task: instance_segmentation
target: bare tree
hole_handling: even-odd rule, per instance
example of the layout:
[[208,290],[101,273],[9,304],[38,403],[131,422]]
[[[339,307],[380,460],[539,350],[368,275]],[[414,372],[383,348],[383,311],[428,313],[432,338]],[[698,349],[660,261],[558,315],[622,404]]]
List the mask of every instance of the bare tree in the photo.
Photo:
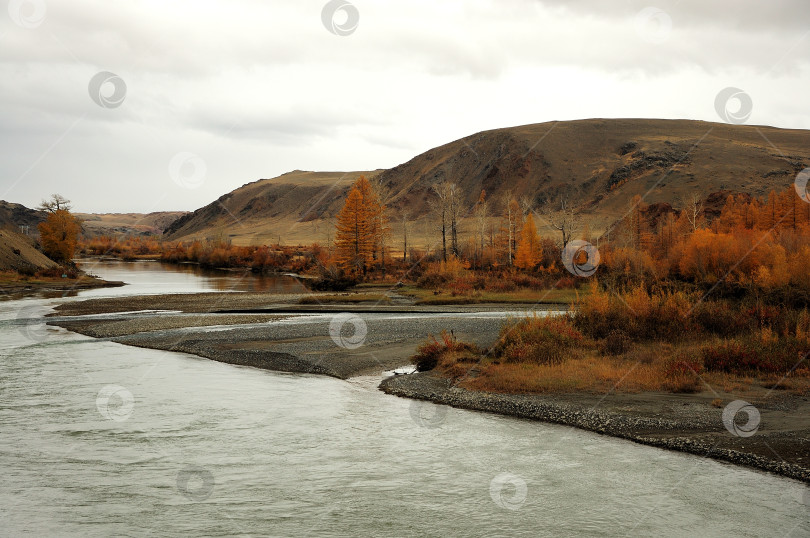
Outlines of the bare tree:
[[431,201],[431,205],[439,220],[442,243],[442,260],[447,262],[447,226],[449,207],[449,191],[447,182],[432,185],[436,195],[436,199]]
[[521,211],[518,203],[514,198],[511,190],[506,190],[503,195],[503,201],[505,208],[505,213],[507,220],[507,253],[508,265],[511,266],[513,262],[513,253],[515,249],[516,243],[517,230],[521,216]]
[[52,194],[50,200],[43,200],[41,204],[36,208],[39,210],[51,213],[61,210],[70,211],[72,207],[69,200],[58,194]]
[[372,259],[380,261],[382,271],[385,275],[386,268],[385,264],[386,256],[386,245],[390,236],[390,230],[387,212],[387,207],[391,197],[391,193],[389,188],[382,181],[381,175],[377,175],[369,180],[372,190],[379,204],[379,210],[375,212],[373,227],[375,231],[374,243],[372,253]]
[[449,190],[450,194],[449,203],[449,212],[451,236],[451,249],[455,257],[459,255],[458,239],[459,231],[459,220],[461,216],[461,195],[462,197],[461,189],[454,183],[449,183]]
[[461,213],[461,190],[455,183],[444,181],[433,186],[433,189],[436,194],[436,198],[431,204],[436,215],[438,216],[442,238],[442,260],[447,261],[447,236],[449,231],[451,246],[451,251],[454,255],[458,255],[458,226]]
[[682,206],[682,210],[685,211],[686,217],[693,232],[695,231],[700,224],[703,216],[704,203],[699,193],[694,192],[687,196],[681,196],[680,201]]
[[[547,203],[542,212],[545,219],[553,229],[557,231],[561,234],[562,244],[562,248],[565,248],[568,242],[572,240],[580,225],[580,221],[575,212],[573,205],[567,197],[563,196],[559,200],[558,206]],[[560,208],[555,210],[554,207]]]
[[407,263],[408,257],[408,218],[409,214],[407,210],[403,208],[402,211],[403,240],[403,262]]
[[488,208],[489,203],[486,199],[486,192],[482,190],[474,210],[475,217],[478,236],[479,241],[477,246],[479,250],[479,257],[482,267],[484,256],[485,240],[487,228]]

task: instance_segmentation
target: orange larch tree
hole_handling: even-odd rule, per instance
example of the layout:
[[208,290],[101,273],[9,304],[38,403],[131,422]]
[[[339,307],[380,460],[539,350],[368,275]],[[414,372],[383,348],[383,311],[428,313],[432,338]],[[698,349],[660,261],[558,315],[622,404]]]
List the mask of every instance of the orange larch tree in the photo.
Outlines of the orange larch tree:
[[535,268],[542,258],[542,247],[535,223],[531,212],[529,212],[526,218],[520,235],[520,239],[516,250],[515,265],[519,268],[527,270]]
[[370,183],[364,176],[360,176],[354,183],[340,212],[337,219],[335,240],[336,260],[339,266],[346,271],[365,273],[374,263],[378,253],[382,254],[384,250],[384,243],[387,230],[387,221],[384,214],[384,207],[380,202]]

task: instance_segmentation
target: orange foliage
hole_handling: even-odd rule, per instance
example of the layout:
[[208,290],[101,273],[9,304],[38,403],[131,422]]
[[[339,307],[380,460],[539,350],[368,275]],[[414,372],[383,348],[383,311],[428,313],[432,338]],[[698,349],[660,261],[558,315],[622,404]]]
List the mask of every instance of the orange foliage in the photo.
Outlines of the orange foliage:
[[335,243],[337,264],[343,269],[351,273],[365,273],[378,259],[382,260],[384,253],[384,240],[387,230],[387,221],[385,217],[385,207],[380,201],[371,184],[364,176],[360,176],[353,185],[337,218]]
[[536,226],[531,211],[524,222],[523,228],[520,234],[520,239],[517,248],[515,259],[515,264],[518,268],[529,270],[534,269],[542,259],[542,248]]
[[70,262],[75,253],[80,226],[78,220],[68,211],[61,208],[50,213],[45,222],[39,224],[40,242],[46,255],[59,262]]

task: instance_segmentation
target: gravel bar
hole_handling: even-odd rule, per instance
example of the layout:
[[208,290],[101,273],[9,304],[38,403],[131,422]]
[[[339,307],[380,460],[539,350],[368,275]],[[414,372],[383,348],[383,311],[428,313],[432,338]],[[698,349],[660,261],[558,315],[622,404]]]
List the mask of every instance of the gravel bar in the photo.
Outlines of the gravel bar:
[[[786,398],[772,404],[757,404],[762,416],[759,431],[751,437],[736,437],[726,430],[722,421],[722,410],[709,405],[694,395],[652,394],[555,394],[551,395],[497,394],[472,391],[452,385],[449,380],[426,373],[387,377],[379,386],[382,391],[397,396],[430,401],[459,408],[488,412],[570,426],[657,447],[679,451],[754,468],[810,483],[810,470],[807,459],[810,454],[810,431],[805,420],[792,420],[797,416],[807,417],[810,408],[805,398]],[[785,430],[785,423],[793,425]]]

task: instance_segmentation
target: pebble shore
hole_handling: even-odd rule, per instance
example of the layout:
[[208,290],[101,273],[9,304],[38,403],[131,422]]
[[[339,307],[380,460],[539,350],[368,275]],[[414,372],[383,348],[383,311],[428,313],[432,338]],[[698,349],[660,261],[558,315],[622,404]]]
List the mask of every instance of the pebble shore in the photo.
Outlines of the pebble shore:
[[[425,400],[458,408],[489,412],[570,426],[657,447],[684,452],[766,471],[810,483],[810,469],[806,466],[789,463],[778,457],[762,455],[754,452],[762,443],[773,445],[779,452],[781,435],[770,435],[764,432],[748,439],[736,438],[726,431],[722,423],[721,410],[705,405],[680,405],[665,416],[642,416],[626,411],[622,414],[612,409],[615,403],[597,395],[544,395],[494,394],[471,391],[451,385],[449,381],[426,373],[387,377],[379,387],[386,393],[402,397]],[[806,431],[802,439],[790,438],[786,441],[808,446]]]

